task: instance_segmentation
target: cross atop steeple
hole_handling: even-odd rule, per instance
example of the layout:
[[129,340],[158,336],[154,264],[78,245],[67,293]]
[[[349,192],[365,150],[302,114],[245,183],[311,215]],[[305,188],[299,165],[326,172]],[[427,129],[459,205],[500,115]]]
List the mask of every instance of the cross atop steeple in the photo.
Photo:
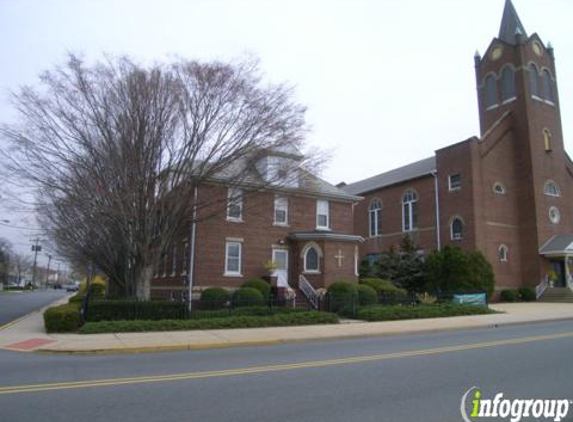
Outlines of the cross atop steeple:
[[515,45],[516,43],[516,34],[520,34],[527,38],[527,35],[524,27],[520,20],[515,8],[513,5],[511,0],[506,0],[505,6],[501,23],[500,30],[498,38],[510,44]]

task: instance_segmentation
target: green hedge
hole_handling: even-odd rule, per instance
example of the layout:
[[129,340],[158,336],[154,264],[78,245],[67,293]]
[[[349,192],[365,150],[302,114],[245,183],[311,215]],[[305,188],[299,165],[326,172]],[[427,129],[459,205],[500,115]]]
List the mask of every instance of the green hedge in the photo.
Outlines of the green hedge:
[[372,305],[377,303],[377,292],[371,287],[367,285],[363,284],[357,285],[358,297],[359,304],[362,306]]
[[106,321],[129,320],[153,320],[176,319],[184,319],[187,315],[186,302],[148,301],[103,300],[105,301],[90,301],[84,320],[91,322]]
[[254,306],[253,306],[241,307],[228,309],[210,310],[193,310],[191,314],[191,319],[218,318],[222,318],[236,316],[265,316],[269,315],[293,313],[305,312],[306,310],[302,309],[283,307]]
[[398,287],[391,282],[387,280],[375,278],[364,278],[359,281],[360,285],[365,285],[370,287],[374,289],[378,295],[392,295],[401,297],[405,297],[407,294],[406,290]]
[[264,280],[260,278],[254,278],[250,279],[241,285],[241,288],[253,288],[257,290],[262,294],[264,299],[269,299],[271,291],[271,287],[269,283]]
[[45,328],[48,333],[57,332],[75,332],[80,326],[80,305],[76,303],[71,303],[48,308],[44,313],[44,322]]
[[527,287],[523,287],[518,290],[519,297],[524,301],[528,302],[537,300],[535,289]]
[[262,306],[265,304],[265,300],[263,294],[257,289],[249,287],[242,287],[235,291],[232,297],[234,307],[253,306]]
[[518,296],[518,291],[514,289],[505,289],[500,292],[500,297],[502,301],[509,302],[514,302],[517,300]]
[[478,315],[496,313],[486,307],[480,306],[446,304],[442,305],[392,306],[376,305],[359,309],[356,316],[357,319],[369,321],[383,321],[413,319],[448,317],[453,316]]
[[336,281],[329,285],[327,289],[328,296],[328,301],[327,310],[341,314],[353,314],[355,305],[358,305],[358,290],[356,284],[340,280],[342,281]]
[[255,316],[236,316],[224,318],[217,318],[182,320],[140,321],[114,321],[88,322],[81,328],[80,333],[84,334],[107,333],[130,332],[165,331],[243,328],[269,327],[288,326],[323,324],[336,324],[339,322],[338,317],[334,314],[322,312],[308,311],[304,312],[298,312],[259,317]]
[[229,300],[230,296],[229,292],[225,289],[220,287],[212,287],[205,289],[201,294],[200,300],[202,309],[219,309],[224,307]]

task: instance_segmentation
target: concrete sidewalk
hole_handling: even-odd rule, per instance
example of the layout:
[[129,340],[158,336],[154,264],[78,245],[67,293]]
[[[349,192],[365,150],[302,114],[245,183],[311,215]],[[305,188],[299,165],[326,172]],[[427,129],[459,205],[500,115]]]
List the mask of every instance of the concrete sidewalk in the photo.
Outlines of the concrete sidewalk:
[[560,320],[573,320],[573,304],[534,303],[492,304],[491,309],[504,313],[486,315],[380,322],[346,322],[336,325],[323,325],[288,327],[183,331],[140,333],[97,334],[91,335],[69,334],[46,334],[43,327],[43,310],[35,312],[0,330],[0,349],[19,351],[57,352],[70,353],[140,352],[168,350],[185,350],[252,345],[274,344],[284,342],[357,337],[394,335],[477,328]]

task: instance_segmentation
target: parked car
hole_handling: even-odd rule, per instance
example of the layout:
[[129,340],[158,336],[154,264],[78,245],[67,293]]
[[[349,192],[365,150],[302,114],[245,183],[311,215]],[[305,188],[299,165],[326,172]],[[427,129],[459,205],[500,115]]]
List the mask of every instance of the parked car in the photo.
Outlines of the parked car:
[[79,288],[77,285],[73,284],[66,286],[66,291],[69,292],[76,292],[80,289]]

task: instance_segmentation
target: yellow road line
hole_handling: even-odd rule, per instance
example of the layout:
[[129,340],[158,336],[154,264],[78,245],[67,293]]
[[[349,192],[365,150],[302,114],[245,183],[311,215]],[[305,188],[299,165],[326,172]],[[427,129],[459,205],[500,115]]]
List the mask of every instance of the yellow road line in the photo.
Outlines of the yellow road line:
[[0,387],[0,395],[71,389],[100,387],[132,384],[166,382],[185,380],[275,372],[315,368],[396,359],[419,356],[433,355],[519,344],[560,339],[573,337],[573,331],[555,334],[535,336],[485,342],[465,344],[426,349],[345,358],[285,364],[259,366],[233,369],[176,374],[105,379],[84,381],[46,383]]

